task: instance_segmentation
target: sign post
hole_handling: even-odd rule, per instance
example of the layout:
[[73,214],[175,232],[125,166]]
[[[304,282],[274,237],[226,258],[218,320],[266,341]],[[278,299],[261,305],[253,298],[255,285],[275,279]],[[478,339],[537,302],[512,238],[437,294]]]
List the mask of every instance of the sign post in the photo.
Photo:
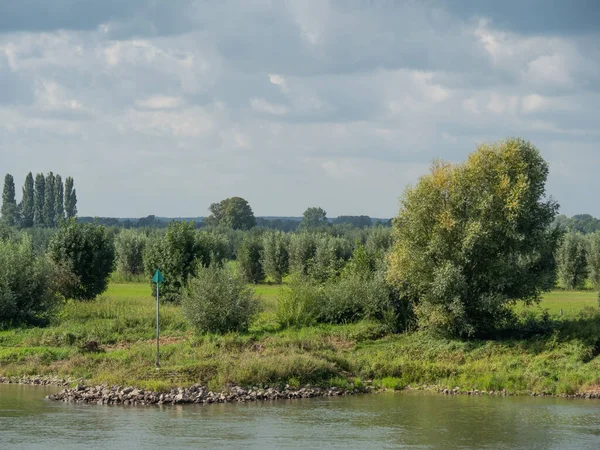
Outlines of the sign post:
[[156,283],[156,369],[159,369],[160,365],[159,360],[159,287],[161,282],[165,282],[160,270],[157,269],[152,279],[152,283]]

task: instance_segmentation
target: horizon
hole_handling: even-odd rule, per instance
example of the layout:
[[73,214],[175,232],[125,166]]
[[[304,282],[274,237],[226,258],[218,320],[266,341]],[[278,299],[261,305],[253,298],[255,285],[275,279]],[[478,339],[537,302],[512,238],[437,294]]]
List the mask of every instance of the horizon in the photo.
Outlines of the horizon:
[[359,213],[378,218],[397,216],[401,192],[428,171],[432,159],[462,162],[479,144],[516,136],[533,142],[551,168],[546,191],[562,205],[559,214],[600,216],[594,192],[600,188],[597,118],[600,112],[600,7],[585,0],[552,2],[427,0],[396,3],[385,1],[204,2],[195,0],[149,3],[127,0],[116,2],[30,0],[0,7],[0,171],[14,175],[18,198],[26,173],[51,172],[74,176],[81,217],[166,217],[207,216],[209,204],[237,195],[249,201],[256,216],[295,216],[311,206],[321,206],[332,217]]

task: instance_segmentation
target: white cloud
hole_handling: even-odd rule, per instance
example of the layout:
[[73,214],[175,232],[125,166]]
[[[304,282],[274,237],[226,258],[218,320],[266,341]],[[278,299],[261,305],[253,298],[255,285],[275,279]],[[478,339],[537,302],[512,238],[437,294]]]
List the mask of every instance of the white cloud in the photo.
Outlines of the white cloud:
[[70,97],[65,89],[57,83],[51,80],[46,80],[42,79],[37,81],[35,88],[36,103],[38,108],[42,110],[60,111],[63,110],[75,111],[82,110],[83,106],[78,100]]

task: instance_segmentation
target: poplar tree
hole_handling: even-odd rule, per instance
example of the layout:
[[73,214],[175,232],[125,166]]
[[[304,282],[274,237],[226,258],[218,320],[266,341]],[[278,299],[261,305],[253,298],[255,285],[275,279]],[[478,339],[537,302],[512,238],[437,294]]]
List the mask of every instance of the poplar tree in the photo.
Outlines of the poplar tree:
[[29,228],[33,226],[34,222],[34,181],[33,176],[31,172],[29,172],[25,180],[24,185],[22,190],[21,213],[22,214],[21,221],[21,225],[25,228]]
[[55,177],[54,194],[55,218],[55,223],[57,227],[65,218],[64,207],[64,188],[61,176],[58,173]]
[[44,225],[43,214],[44,209],[45,191],[45,179],[44,174],[40,173],[36,175],[35,183],[34,206],[34,225],[40,227]]
[[15,226],[18,222],[17,211],[17,205],[15,195],[15,189],[14,180],[11,174],[6,174],[5,179],[2,200],[2,206],[1,211],[2,215],[2,219],[7,225],[11,226]]
[[64,205],[66,216],[69,219],[75,217],[77,213],[77,208],[76,206],[77,202],[76,191],[74,188],[74,182],[73,178],[69,176],[65,179],[64,196]]
[[45,196],[43,210],[43,219],[44,225],[48,228],[53,228],[55,219],[55,188],[54,190],[55,182],[55,178],[53,173],[49,172],[45,179]]

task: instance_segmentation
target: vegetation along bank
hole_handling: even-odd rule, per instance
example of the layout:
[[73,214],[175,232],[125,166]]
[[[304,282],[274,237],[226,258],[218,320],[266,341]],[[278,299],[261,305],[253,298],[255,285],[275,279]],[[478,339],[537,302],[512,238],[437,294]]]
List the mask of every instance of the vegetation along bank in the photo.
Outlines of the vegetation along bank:
[[[597,301],[600,266],[599,234],[571,231],[566,220],[555,221],[559,207],[546,195],[545,184],[549,168],[533,145],[515,138],[497,143],[481,145],[463,164],[434,163],[430,172],[405,191],[393,227],[332,224],[321,207],[309,207],[296,230],[288,232],[258,227],[249,204],[239,196],[211,205],[207,225],[199,230],[193,223],[171,222],[166,229],[143,228],[126,230],[63,218],[53,223],[58,229],[18,227],[18,216],[0,229],[0,377],[57,377],[82,383],[55,398],[107,403],[208,401],[298,397],[350,393],[379,388],[391,389],[422,388],[448,392],[595,396],[600,382],[600,312]],[[155,306],[150,276],[159,267],[166,279],[161,289],[161,369],[155,370]]]

